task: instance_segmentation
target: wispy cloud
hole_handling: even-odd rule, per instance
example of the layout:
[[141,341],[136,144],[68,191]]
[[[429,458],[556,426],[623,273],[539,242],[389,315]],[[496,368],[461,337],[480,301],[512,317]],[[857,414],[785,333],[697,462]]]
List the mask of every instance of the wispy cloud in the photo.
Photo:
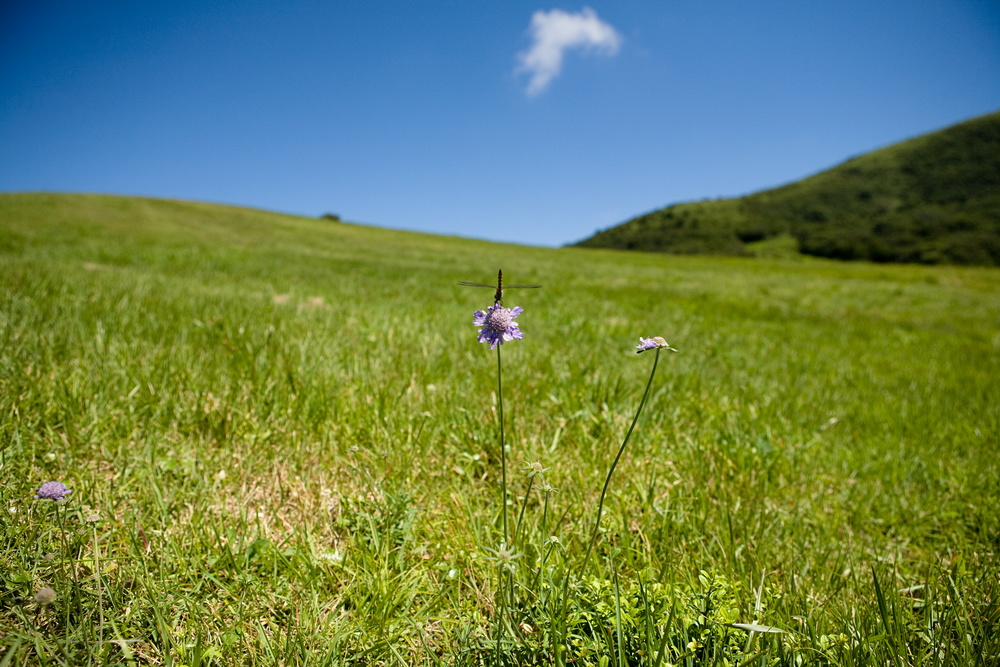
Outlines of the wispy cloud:
[[584,8],[580,13],[569,13],[555,8],[549,12],[538,11],[533,14],[529,31],[533,40],[531,48],[520,54],[518,72],[526,71],[532,74],[526,90],[528,95],[535,95],[543,91],[561,71],[564,54],[570,48],[590,50],[609,55],[616,53],[622,38],[611,25],[600,20],[592,9]]

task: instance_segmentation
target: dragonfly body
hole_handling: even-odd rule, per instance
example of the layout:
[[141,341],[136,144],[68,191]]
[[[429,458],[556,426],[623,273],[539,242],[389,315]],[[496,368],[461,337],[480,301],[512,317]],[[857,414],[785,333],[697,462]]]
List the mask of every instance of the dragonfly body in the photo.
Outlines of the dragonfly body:
[[482,283],[461,281],[457,284],[465,286],[486,287],[495,289],[494,304],[502,306],[502,301],[504,289],[527,288],[540,288],[540,285],[511,285],[503,286],[502,270],[498,270],[497,282],[496,285],[486,283]]

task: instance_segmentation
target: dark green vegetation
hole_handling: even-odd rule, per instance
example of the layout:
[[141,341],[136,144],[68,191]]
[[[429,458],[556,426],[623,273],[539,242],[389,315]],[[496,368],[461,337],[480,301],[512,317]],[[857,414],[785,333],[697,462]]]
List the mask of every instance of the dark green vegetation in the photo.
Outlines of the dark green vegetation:
[[688,254],[791,256],[800,253],[832,259],[931,264],[1000,265],[1000,111],[855,158],[832,169],[792,184],[740,198],[679,204],[648,213],[579,242],[577,246]]
[[[995,269],[700,257],[510,246],[398,232],[211,205],[106,196],[0,195],[0,664],[327,665],[489,664],[494,657],[497,566],[511,573],[513,604],[501,654],[509,663],[546,664],[557,650],[572,665],[993,665],[1000,659],[1000,273]],[[526,339],[502,347],[512,521],[528,497],[512,555],[501,555],[495,354],[476,342],[471,313],[492,303],[491,291],[457,286],[458,280],[489,281],[499,267],[510,282],[542,284],[542,290],[509,291],[505,303],[526,308],[519,320]],[[611,482],[600,539],[585,571],[580,571],[605,475],[641,397],[654,355],[632,353],[639,336],[662,335],[681,352],[662,356],[645,411]],[[50,478],[74,489],[64,505],[31,497]],[[32,601],[41,586],[58,594],[48,607]],[[523,462],[537,462],[549,470],[529,480]],[[764,625],[787,632],[748,634]]]

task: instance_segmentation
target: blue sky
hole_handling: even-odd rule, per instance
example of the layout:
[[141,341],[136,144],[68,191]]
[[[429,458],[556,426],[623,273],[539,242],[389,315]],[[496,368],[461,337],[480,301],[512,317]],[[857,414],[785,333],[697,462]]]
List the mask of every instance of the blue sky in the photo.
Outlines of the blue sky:
[[97,192],[212,201],[313,216],[330,211],[352,221],[395,228],[538,245],[559,246],[668,203],[740,195],[794,181],[861,153],[1000,109],[1000,2],[958,0],[793,0],[787,1],[625,0],[554,4],[545,2],[263,1],[62,2],[10,0],[0,10],[0,191]]

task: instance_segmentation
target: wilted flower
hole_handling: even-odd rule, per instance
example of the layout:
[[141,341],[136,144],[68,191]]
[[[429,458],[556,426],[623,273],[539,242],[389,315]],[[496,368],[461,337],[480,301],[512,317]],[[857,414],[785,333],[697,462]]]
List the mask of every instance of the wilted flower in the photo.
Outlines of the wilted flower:
[[646,338],[640,338],[640,343],[637,347],[636,352],[641,353],[648,350],[660,348],[665,348],[676,352],[677,350],[671,347],[662,337],[658,337]]
[[491,344],[491,350],[497,346],[509,341],[523,338],[523,334],[519,329],[515,319],[523,312],[523,308],[519,307],[509,309],[495,303],[485,311],[475,311],[473,325],[482,327],[479,331],[478,342]]
[[57,597],[56,591],[49,587],[43,587],[37,591],[34,597],[34,602],[40,607],[46,606],[54,602]]
[[73,491],[60,482],[50,481],[43,484],[37,493],[34,497],[44,499],[61,500]]

